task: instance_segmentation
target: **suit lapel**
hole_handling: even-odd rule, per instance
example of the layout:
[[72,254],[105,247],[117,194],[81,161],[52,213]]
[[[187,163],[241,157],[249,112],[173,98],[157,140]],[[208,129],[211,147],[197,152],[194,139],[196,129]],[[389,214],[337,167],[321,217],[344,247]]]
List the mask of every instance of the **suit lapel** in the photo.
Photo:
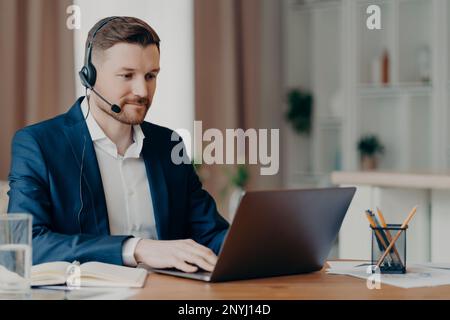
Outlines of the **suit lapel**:
[[[147,177],[148,177],[154,211],[155,221],[158,234],[158,239],[164,240],[169,238],[169,223],[168,216],[169,212],[168,203],[168,194],[166,181],[160,159],[155,137],[154,138],[150,133],[149,138],[145,138],[144,141],[142,153],[146,167]],[[143,134],[147,134],[145,130]]]
[[[66,115],[66,120],[65,135],[72,149],[75,158],[81,171],[81,163],[84,148],[83,171],[84,188],[83,197],[86,208],[91,207],[95,215],[96,227],[89,229],[100,234],[110,234],[106,203],[101,176],[94,148],[91,137],[83,116],[80,105],[83,97],[81,97],[70,110]],[[88,197],[85,196],[87,193]]]

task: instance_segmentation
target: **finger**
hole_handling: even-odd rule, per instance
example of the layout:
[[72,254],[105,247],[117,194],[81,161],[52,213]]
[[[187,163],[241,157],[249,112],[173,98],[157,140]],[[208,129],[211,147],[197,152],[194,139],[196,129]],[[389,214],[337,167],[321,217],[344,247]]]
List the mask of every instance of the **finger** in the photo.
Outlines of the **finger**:
[[177,260],[177,261],[174,266],[176,268],[184,272],[191,273],[193,273],[197,271],[198,269],[198,267],[194,265],[191,265],[182,260]]
[[184,256],[184,260],[192,264],[194,264],[207,271],[212,272],[214,268],[214,266],[215,265],[211,264],[202,257],[195,254],[189,253],[186,252]]
[[200,256],[206,260],[209,264],[215,265],[217,261],[217,257],[212,250],[204,246],[199,244],[193,240],[189,239],[186,243],[188,247],[192,250],[191,252],[195,253],[195,254]]

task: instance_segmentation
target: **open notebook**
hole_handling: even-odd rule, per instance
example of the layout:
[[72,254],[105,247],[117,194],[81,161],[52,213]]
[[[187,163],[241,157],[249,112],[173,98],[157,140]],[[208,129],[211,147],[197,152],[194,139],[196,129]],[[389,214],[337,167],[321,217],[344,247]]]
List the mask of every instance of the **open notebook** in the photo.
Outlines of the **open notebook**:
[[64,262],[50,262],[32,266],[31,271],[31,286],[42,286],[66,284],[69,286],[94,287],[143,287],[148,273],[145,269],[127,267],[97,262],[87,262],[80,265],[74,263]]

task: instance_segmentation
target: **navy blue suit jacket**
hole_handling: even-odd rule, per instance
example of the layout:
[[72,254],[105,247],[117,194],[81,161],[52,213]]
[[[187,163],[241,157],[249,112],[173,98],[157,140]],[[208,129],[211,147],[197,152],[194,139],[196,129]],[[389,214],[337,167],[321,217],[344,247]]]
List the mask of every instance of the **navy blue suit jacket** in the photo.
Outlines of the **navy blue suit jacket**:
[[[110,235],[107,208],[101,176],[93,144],[80,107],[82,96],[66,114],[19,130],[15,135],[12,142],[12,159],[9,177],[10,188],[8,213],[23,212],[33,214],[33,264],[54,261],[97,261],[122,265],[122,244],[130,235]],[[141,126],[145,136],[142,153],[146,168],[153,204],[157,233],[160,240],[169,240],[190,238],[218,253],[229,225],[218,213],[213,198],[204,190],[191,164],[174,164],[171,159],[172,148],[180,141],[171,141],[171,130],[145,121]],[[85,151],[81,188],[83,203],[81,207],[80,188],[80,176],[83,147]],[[83,207],[79,221],[77,212]]]

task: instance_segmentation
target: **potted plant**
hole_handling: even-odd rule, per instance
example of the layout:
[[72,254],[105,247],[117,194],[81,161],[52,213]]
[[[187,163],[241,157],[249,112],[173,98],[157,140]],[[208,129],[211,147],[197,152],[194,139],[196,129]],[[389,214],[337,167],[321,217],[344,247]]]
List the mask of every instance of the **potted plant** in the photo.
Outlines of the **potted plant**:
[[311,130],[313,98],[311,93],[302,91],[298,89],[294,89],[288,92],[288,110],[286,114],[286,118],[293,126],[294,130],[300,134],[309,134]]
[[361,166],[362,170],[366,171],[369,170],[375,170],[378,165],[378,160],[377,155],[384,153],[384,147],[376,135],[366,135],[361,137],[357,145],[358,150],[360,154]]

